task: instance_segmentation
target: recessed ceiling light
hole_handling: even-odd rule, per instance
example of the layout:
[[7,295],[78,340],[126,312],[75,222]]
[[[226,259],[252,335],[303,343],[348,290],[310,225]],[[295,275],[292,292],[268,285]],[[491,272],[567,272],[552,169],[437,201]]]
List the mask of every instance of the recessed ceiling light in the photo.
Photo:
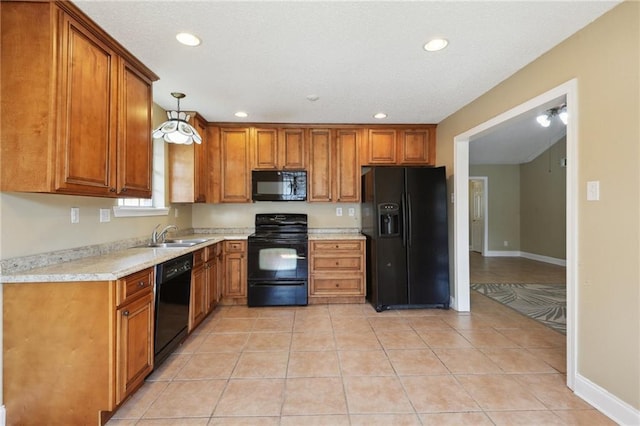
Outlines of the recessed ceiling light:
[[441,38],[436,38],[431,40],[424,45],[424,49],[427,51],[433,52],[441,50],[445,48],[448,44],[448,40]]
[[234,114],[234,115],[239,118],[244,118],[248,117],[248,115],[247,113],[242,111],[239,111]]
[[201,41],[198,37],[192,34],[182,32],[184,33],[179,33],[176,35],[176,39],[181,43],[188,46],[196,46],[200,45]]
[[382,112],[378,112],[380,113],[376,113],[373,117],[377,119],[382,119],[387,118],[387,114],[386,114]]

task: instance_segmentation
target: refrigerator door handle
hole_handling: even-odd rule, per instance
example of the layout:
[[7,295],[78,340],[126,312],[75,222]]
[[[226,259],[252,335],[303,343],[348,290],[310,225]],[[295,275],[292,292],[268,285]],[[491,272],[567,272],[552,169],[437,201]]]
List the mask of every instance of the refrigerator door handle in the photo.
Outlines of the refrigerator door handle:
[[411,247],[412,243],[411,233],[412,227],[412,210],[411,195],[410,193],[406,193],[406,197],[407,211],[406,215],[407,217],[407,236],[406,238],[408,247]]
[[401,196],[402,221],[402,243],[403,247],[407,247],[407,205],[406,194],[404,191]]

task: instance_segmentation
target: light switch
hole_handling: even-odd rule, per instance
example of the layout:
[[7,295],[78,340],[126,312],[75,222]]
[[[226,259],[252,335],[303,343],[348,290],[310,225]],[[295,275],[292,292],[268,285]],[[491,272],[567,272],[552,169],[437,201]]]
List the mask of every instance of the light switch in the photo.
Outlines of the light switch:
[[588,181],[587,184],[587,200],[590,201],[598,201],[600,198],[600,196],[599,181]]
[[351,216],[355,216],[355,208],[349,208],[348,211],[348,215]]

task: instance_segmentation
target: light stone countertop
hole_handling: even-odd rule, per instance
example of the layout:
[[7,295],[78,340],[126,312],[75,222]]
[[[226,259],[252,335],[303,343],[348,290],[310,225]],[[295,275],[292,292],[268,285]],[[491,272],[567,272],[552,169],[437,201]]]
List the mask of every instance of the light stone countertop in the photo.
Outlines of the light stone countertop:
[[212,244],[225,240],[247,239],[248,235],[226,235],[204,234],[195,234],[191,235],[180,235],[181,239],[198,238],[207,239],[207,241],[190,247],[170,248],[157,248],[137,247],[127,248],[96,256],[92,256],[12,273],[6,273],[0,276],[0,283],[59,282],[100,281],[109,281],[118,279],[133,273],[188,253],[193,252]]
[[309,233],[307,238],[311,241],[312,240],[354,240],[352,239],[360,240],[364,240],[367,238],[363,234],[357,233]]
[[[127,248],[106,253],[34,268],[16,272],[4,273],[0,276],[0,283],[76,282],[107,281],[117,280],[128,275],[188,253],[193,252],[212,244],[225,240],[247,239],[249,233],[235,233],[231,234],[211,233],[199,233],[178,236],[182,239],[201,238],[208,241],[189,247],[173,248],[157,248],[137,247]],[[365,236],[356,231],[343,232],[331,230],[315,232],[310,229],[309,240],[339,240],[353,239],[364,240]]]

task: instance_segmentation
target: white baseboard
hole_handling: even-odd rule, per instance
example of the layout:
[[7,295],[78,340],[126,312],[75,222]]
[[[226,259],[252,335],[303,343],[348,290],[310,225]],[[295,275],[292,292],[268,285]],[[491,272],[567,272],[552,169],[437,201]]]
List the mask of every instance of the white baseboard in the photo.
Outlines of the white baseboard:
[[574,393],[617,423],[626,426],[636,426],[640,425],[640,411],[621,400],[606,390],[587,379],[579,374],[577,374],[575,379]]
[[484,255],[486,257],[521,257],[542,262],[547,263],[553,264],[561,266],[566,266],[566,260],[526,252],[518,251],[486,251]]

